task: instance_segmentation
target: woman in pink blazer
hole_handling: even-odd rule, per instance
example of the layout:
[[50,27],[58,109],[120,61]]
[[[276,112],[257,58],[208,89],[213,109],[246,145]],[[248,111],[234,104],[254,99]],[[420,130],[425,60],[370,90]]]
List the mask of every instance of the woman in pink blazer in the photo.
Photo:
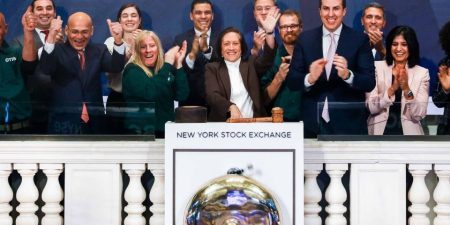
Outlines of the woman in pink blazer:
[[370,112],[368,120],[368,127],[369,135],[423,135],[424,133],[420,122],[426,115],[429,93],[429,70],[418,65],[420,59],[419,50],[419,46],[416,35],[413,29],[407,26],[396,26],[388,35],[386,39],[387,52],[385,61],[376,61],[375,63],[377,84],[373,91],[366,94],[366,105]]

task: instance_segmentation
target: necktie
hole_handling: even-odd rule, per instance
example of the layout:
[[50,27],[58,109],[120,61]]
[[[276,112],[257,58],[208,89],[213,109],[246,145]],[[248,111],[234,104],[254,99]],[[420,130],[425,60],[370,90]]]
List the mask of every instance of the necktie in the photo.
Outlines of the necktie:
[[83,50],[79,50],[81,51],[78,51],[79,60],[80,62],[80,66],[81,70],[84,70],[85,66],[85,54]]
[[49,34],[49,30],[41,30],[40,32],[44,34],[45,36],[44,41],[48,41],[47,40]]
[[[336,50],[336,46],[335,37],[334,33],[329,33],[330,39],[330,45],[327,52],[327,63],[325,67],[327,78],[328,81],[330,75],[332,66],[333,64],[333,60]],[[324,103],[322,114],[322,118],[324,119],[324,121],[328,123],[330,120],[327,96]]]
[[83,102],[81,115],[81,119],[84,123],[88,123],[89,119],[89,115],[87,109],[86,103]]
[[[81,119],[84,123],[88,123],[89,119],[89,116],[86,104],[87,103],[83,102],[81,115]],[[85,66],[85,55],[83,50],[79,51],[78,50],[78,54],[80,62],[80,66],[81,70],[84,70]]]

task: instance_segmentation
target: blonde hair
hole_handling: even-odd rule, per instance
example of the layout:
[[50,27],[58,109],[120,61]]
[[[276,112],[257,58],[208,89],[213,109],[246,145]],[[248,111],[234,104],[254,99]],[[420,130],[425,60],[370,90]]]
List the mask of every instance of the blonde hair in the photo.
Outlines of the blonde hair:
[[138,34],[135,40],[135,43],[132,55],[133,55],[131,62],[139,66],[146,74],[149,77],[153,76],[153,73],[151,71],[143,62],[140,55],[140,50],[142,46],[142,42],[145,38],[149,37],[153,39],[155,42],[157,46],[158,51],[157,56],[157,58],[154,69],[154,73],[158,73],[159,70],[163,67],[164,61],[164,51],[160,40],[158,36],[152,31],[144,30]]

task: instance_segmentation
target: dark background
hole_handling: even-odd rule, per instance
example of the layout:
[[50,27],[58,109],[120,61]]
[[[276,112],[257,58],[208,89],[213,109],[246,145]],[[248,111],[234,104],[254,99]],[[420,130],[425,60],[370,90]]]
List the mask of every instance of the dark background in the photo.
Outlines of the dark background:
[[[439,30],[450,18],[450,5],[448,0],[379,0],[378,2],[386,7],[387,23],[385,30],[385,34],[396,25],[409,25],[416,30],[421,47],[422,65],[430,69],[431,85],[430,92],[435,90],[437,63],[445,55],[439,46],[438,37]],[[169,48],[176,34],[192,27],[189,14],[191,0],[134,0],[133,2],[139,5],[143,13],[143,25],[145,29],[154,30],[161,37],[165,50]],[[97,42],[103,42],[109,35],[106,23],[107,18],[115,20],[117,11],[121,5],[131,1],[117,0],[113,1],[107,0],[54,0],[57,7],[57,13],[65,22],[70,14],[77,11],[84,11],[92,16],[94,23],[94,35],[92,41]],[[256,29],[256,25],[253,18],[253,0],[213,0],[215,16],[213,25],[217,30],[230,26],[235,26],[239,28],[246,34]],[[0,11],[4,13],[10,28],[6,39],[10,40],[22,32],[20,19],[30,0],[0,0]],[[303,17],[305,30],[321,25],[318,13],[318,0],[278,0],[278,5],[282,10],[292,8],[300,11]],[[347,0],[347,14],[345,18],[345,23],[350,26],[362,30],[360,21],[361,9],[371,0]]]

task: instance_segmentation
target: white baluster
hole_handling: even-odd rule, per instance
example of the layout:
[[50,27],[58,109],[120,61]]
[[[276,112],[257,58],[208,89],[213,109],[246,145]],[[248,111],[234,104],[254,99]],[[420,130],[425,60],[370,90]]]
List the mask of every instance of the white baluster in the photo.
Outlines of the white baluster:
[[127,215],[124,221],[124,225],[145,225],[146,221],[142,213],[145,212],[146,207],[141,204],[145,201],[146,193],[141,181],[142,174],[145,172],[145,164],[123,164],[122,169],[129,175],[130,179],[128,186],[125,191],[124,196],[125,199],[128,204],[124,209]]
[[37,171],[37,164],[14,164],[14,167],[22,177],[22,181],[16,193],[16,197],[19,203],[20,203],[16,210],[19,214],[16,220],[16,225],[38,225],[38,218],[35,214],[38,209],[38,207],[35,203],[39,195],[38,190],[34,183],[33,177]]
[[42,225],[63,225],[63,219],[60,214],[63,210],[63,206],[59,203],[63,200],[63,191],[60,185],[59,181],[59,177],[63,170],[63,164],[41,164],[40,167],[43,171],[47,178],[47,181],[42,193],[42,200],[46,203],[42,208],[42,212],[46,214],[42,219]]
[[434,221],[434,225],[450,225],[450,165],[435,165],[435,172],[439,179],[439,181],[434,191],[433,196],[437,204],[434,208],[434,211],[437,215]]
[[409,199],[412,204],[408,209],[411,214],[412,214],[408,221],[409,225],[429,225],[430,222],[426,215],[430,210],[428,206],[426,205],[430,198],[430,194],[425,183],[425,177],[431,169],[431,165],[413,165],[409,165],[409,170],[413,177],[413,181],[412,185],[408,194]]
[[341,180],[342,177],[348,169],[348,164],[326,164],[326,170],[330,178],[330,183],[325,193],[325,198],[329,204],[325,209],[329,216],[326,218],[325,223],[327,225],[346,225],[347,223],[346,219],[343,214],[346,212],[347,208],[343,204],[347,198],[347,194]]
[[148,164],[148,168],[152,173],[154,177],[154,183],[150,192],[150,200],[153,204],[150,209],[153,214],[149,221],[149,225],[164,225],[164,188],[165,188],[164,181],[164,175],[165,177],[164,168],[164,164]]
[[323,164],[305,164],[304,167],[305,184],[304,185],[304,225],[322,225],[322,220],[318,214],[322,210],[318,203],[322,199],[322,194],[317,182],[317,175],[321,172],[323,168]]
[[11,225],[13,221],[12,220],[11,216],[8,214],[12,211],[12,207],[9,203],[13,198],[13,192],[8,182],[8,177],[10,176],[12,168],[11,164],[0,164],[0,225]]

